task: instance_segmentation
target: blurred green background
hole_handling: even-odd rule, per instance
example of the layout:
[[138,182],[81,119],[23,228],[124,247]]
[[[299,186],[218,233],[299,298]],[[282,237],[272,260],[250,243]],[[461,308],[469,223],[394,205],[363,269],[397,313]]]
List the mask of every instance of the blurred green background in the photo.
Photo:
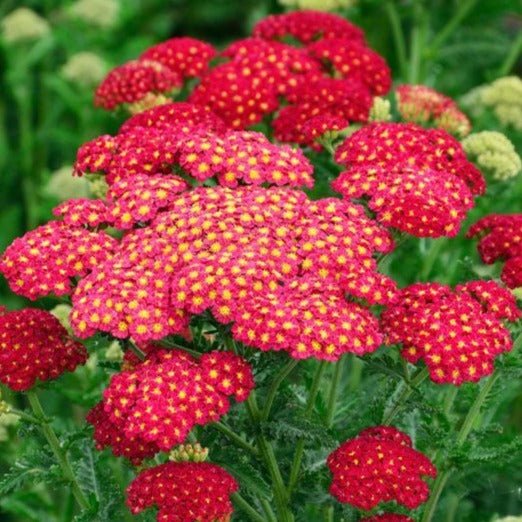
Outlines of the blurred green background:
[[[114,132],[125,118],[123,114],[110,114],[92,107],[93,91],[101,76],[112,67],[134,58],[148,46],[173,36],[189,35],[223,46],[235,39],[247,36],[256,21],[270,13],[283,12],[283,7],[275,0],[82,0],[74,2],[60,0],[4,1],[0,2],[0,94],[0,252],[16,237],[49,219],[51,209],[61,200],[86,190],[81,180],[71,185],[70,168],[80,144],[100,134]],[[386,58],[392,67],[395,84],[409,81],[409,69],[400,66],[390,13],[393,6],[405,35],[406,55],[409,59],[410,41],[422,34],[425,39],[418,61],[418,79],[459,100],[474,88],[509,74],[519,74],[521,66],[519,55],[522,23],[522,3],[518,0],[360,0],[339,11],[365,30],[369,44]],[[470,278],[499,276],[499,265],[485,266],[479,262],[474,243],[461,237],[451,240],[407,240],[389,260],[385,269],[402,285],[421,280],[434,280],[452,284]],[[450,491],[443,501],[444,522],[464,520],[489,521],[494,514],[522,514],[522,457],[515,457],[505,469],[485,467],[483,473],[474,473],[466,478],[467,501],[462,501],[459,487]],[[507,182],[489,180],[488,193],[478,200],[462,230],[479,217],[492,212],[522,212],[522,182],[520,177]],[[78,390],[73,396],[62,387],[53,388],[60,396],[49,395],[48,406],[58,412],[68,402],[87,404],[100,393],[106,378],[87,367],[68,382]],[[505,388],[494,419],[506,434],[522,432],[522,383],[513,380]],[[21,40],[6,28],[9,15],[20,7],[30,8],[44,20],[33,20],[33,35]],[[522,134],[514,128],[503,126],[491,112],[484,111],[471,116],[475,131],[495,129],[506,134],[521,152]],[[27,499],[21,496],[0,501],[6,514],[0,516],[1,521],[55,520],[21,507]],[[23,306],[24,300],[10,293],[5,282],[0,280],[0,304],[10,307]],[[0,461],[3,465],[14,462],[16,441],[0,442]],[[18,29],[20,34],[31,29],[27,20]],[[465,386],[461,409],[467,408]],[[51,299],[41,302],[44,307],[56,303]]]

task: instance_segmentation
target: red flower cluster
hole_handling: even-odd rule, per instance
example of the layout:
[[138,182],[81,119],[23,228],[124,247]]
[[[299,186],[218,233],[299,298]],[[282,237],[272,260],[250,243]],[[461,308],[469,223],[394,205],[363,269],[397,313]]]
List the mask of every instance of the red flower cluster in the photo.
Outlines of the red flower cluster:
[[473,205],[473,195],[484,193],[485,183],[480,172],[467,158],[459,142],[441,129],[424,129],[413,124],[389,123],[375,123],[364,127],[347,138],[336,150],[336,160],[347,168],[331,185],[346,198],[369,197],[368,205],[380,222],[419,237],[453,236],[457,234],[461,223],[467,212]]
[[503,319],[513,321],[521,317],[515,301],[510,292],[491,281],[476,281],[457,286],[454,291],[446,286],[435,283],[421,283],[412,285],[400,291],[398,300],[383,313],[381,319],[389,343],[403,343],[402,356],[411,363],[415,363],[422,358],[427,365],[432,381],[439,383],[450,383],[457,385],[467,382],[475,382],[494,371],[493,363],[496,356],[512,349],[512,340],[508,331],[502,323]]
[[313,167],[301,151],[285,146],[274,145],[262,134],[253,132],[225,131],[219,132],[206,129],[197,121],[192,128],[188,122],[175,125],[176,115],[172,124],[167,116],[159,126],[141,126],[159,113],[165,115],[165,108],[161,107],[140,115],[138,119],[131,119],[133,124],[124,126],[124,131],[115,136],[101,136],[83,145],[78,152],[75,170],[80,175],[86,172],[98,172],[105,173],[108,184],[140,174],[153,175],[170,174],[174,168],[183,169],[184,173],[200,182],[215,177],[220,185],[235,187],[240,183],[259,185],[266,183],[278,185],[311,186]]
[[83,198],[77,199],[69,199],[53,209],[53,214],[58,217],[62,217],[65,224],[71,227],[78,227],[85,226],[93,229],[101,225],[107,224],[111,219],[108,214],[108,210],[106,205],[103,201]]
[[[254,30],[254,37],[235,42],[221,54],[231,60],[210,70],[188,99],[194,103],[208,106],[233,128],[244,128],[262,121],[264,117],[277,111],[281,104],[281,96],[291,104],[281,108],[274,123],[277,139],[312,145],[302,131],[303,124],[314,116],[327,113],[334,118],[339,116],[351,121],[367,121],[373,93],[387,93],[391,83],[390,71],[383,58],[365,46],[362,31],[336,15],[307,11],[300,11],[269,17],[259,23]],[[299,48],[274,40],[285,35],[291,35],[307,45]]]
[[430,460],[421,453],[413,449],[410,437],[392,426],[377,426],[362,431],[356,438],[348,440],[327,457],[327,464],[333,475],[333,481],[329,492],[341,502],[348,503],[359,509],[370,510],[382,502],[395,501],[411,509],[415,508],[427,500],[429,492],[428,485],[422,480],[423,476],[435,477],[437,472]]
[[320,114],[306,121],[302,127],[302,132],[305,142],[311,144],[320,142],[325,139],[327,140],[335,138],[339,132],[345,129],[349,126],[349,121],[343,117],[327,113],[325,114]]
[[396,90],[396,94],[398,110],[402,118],[407,121],[419,123],[432,123],[436,126],[454,134],[465,136],[471,131],[471,123],[465,114],[460,110],[455,102],[450,98],[429,87],[422,85],[401,85]]
[[372,516],[367,518],[361,519],[361,522],[414,522],[414,520],[408,516],[397,514],[388,513],[384,513],[384,514]]
[[133,514],[139,513],[145,509],[154,506],[158,507],[157,522],[229,522],[233,509],[229,496],[238,490],[239,486],[233,477],[217,465],[205,462],[169,462],[141,472],[128,487],[128,493],[127,504]]
[[310,202],[304,193],[283,188],[240,187],[234,190],[221,187],[201,188],[174,196],[168,207],[157,214],[148,227],[136,229],[126,234],[115,255],[89,276],[81,280],[73,296],[72,324],[78,336],[85,337],[101,330],[121,338],[131,336],[140,342],[186,331],[188,316],[209,309],[223,324],[234,323],[233,334],[237,339],[264,350],[272,349],[287,350],[296,358],[314,357],[332,360],[346,352],[363,353],[375,350],[382,341],[376,319],[364,306],[344,299],[347,292],[370,303],[385,303],[392,298],[395,288],[392,281],[378,273],[372,253],[389,251],[392,247],[390,235],[366,217],[361,207],[333,198]]
[[112,446],[115,455],[122,455],[137,461],[158,451],[167,451],[177,444],[182,443],[195,425],[203,425],[216,421],[230,409],[229,397],[234,396],[237,401],[245,401],[254,385],[251,367],[240,356],[227,352],[213,352],[203,355],[199,361],[180,351],[155,351],[141,364],[132,369],[115,374],[104,392],[103,409],[98,405],[89,417],[95,428],[95,439],[99,447]]
[[372,95],[385,95],[390,89],[391,85],[391,72],[384,58],[374,51],[366,47],[364,42],[351,40],[344,36],[339,38],[322,39],[309,45],[308,52],[320,61],[327,64],[333,69],[335,76],[359,82],[365,85]]
[[[283,107],[273,121],[274,135],[279,141],[292,142],[310,145],[314,143],[312,136],[322,129],[324,124],[332,125],[335,120],[341,119],[344,123],[342,128],[348,127],[349,122],[366,122],[372,103],[371,94],[363,84],[356,80],[348,80],[320,77],[309,81],[297,87],[289,98],[291,104]],[[326,130],[334,130],[333,126]]]
[[160,63],[176,73],[180,78],[185,79],[192,77],[198,77],[207,70],[210,60],[215,56],[216,52],[214,48],[208,43],[189,37],[173,38],[149,48],[140,56],[140,61],[149,60]]
[[281,40],[289,36],[305,44],[311,43],[319,39],[342,38],[357,42],[364,43],[364,34],[362,30],[341,17],[333,14],[310,10],[299,10],[280,15],[274,15],[268,16],[257,23],[253,30],[253,36],[268,40]]
[[84,346],[71,338],[66,330],[54,316],[47,311],[26,308],[21,310],[8,312],[0,309],[0,381],[13,390],[22,391],[31,388],[37,380],[44,381],[55,379],[66,371],[73,371],[77,366],[85,363],[87,359],[87,352]]
[[130,104],[141,100],[149,93],[157,94],[171,92],[181,86],[182,80],[178,74],[161,63],[149,60],[140,60],[127,63],[112,69],[96,90],[95,97],[95,105],[106,109],[111,110],[122,104]]
[[478,237],[480,240],[478,246],[478,250],[483,261],[488,264],[493,263],[498,260],[506,261],[502,271],[501,278],[506,285],[511,288],[522,287],[522,214],[503,215],[497,214],[493,214],[485,217],[476,222],[468,231],[467,237]]
[[[27,233],[23,237],[15,239],[0,258],[0,272],[4,275],[13,291],[30,299],[34,299],[53,293],[58,296],[70,294],[72,287],[72,278],[83,277],[93,269],[111,257],[117,244],[116,240],[102,232],[93,232],[81,227],[77,228],[62,222],[52,221]],[[82,224],[79,217],[78,224]]]
[[111,110],[120,105],[138,102],[144,99],[147,95],[154,94],[169,93],[181,87],[185,79],[203,74],[207,69],[210,61],[215,55],[215,49],[207,43],[193,38],[183,37],[171,39],[147,49],[138,60],[131,61],[112,70],[97,88],[95,96],[95,105]]

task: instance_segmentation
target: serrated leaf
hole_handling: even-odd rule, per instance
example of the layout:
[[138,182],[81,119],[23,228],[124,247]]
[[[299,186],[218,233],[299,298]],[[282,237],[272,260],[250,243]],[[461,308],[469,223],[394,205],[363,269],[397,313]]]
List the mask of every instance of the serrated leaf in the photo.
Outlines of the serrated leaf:
[[217,462],[233,475],[236,477],[241,486],[248,490],[253,494],[268,500],[272,499],[272,493],[270,487],[261,475],[259,471],[246,461],[242,461],[232,462],[229,461],[225,462]]

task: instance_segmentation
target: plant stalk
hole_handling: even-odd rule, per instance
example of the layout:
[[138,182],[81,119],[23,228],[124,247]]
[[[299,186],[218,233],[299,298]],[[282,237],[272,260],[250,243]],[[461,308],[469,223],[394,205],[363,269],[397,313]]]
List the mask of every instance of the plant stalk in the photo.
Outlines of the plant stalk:
[[57,460],[65,479],[70,483],[72,492],[79,506],[84,510],[88,510],[90,506],[87,498],[79,486],[67,455],[63,450],[57,437],[51,425],[47,419],[44,412],[38,397],[35,391],[29,390],[27,393],[27,398],[36,417],[41,421],[40,426],[43,433]]

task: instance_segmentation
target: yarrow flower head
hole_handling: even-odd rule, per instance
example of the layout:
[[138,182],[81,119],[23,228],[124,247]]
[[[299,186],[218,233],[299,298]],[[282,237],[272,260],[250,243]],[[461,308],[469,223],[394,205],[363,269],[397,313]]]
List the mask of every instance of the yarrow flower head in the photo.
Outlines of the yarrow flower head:
[[61,201],[71,198],[87,198],[91,193],[89,180],[83,178],[79,178],[72,175],[73,171],[72,165],[64,165],[52,173],[44,189],[46,194],[60,201]]
[[389,513],[385,513],[373,516],[366,518],[361,519],[361,522],[414,522],[414,520],[408,516],[404,515]]
[[80,19],[88,24],[102,28],[108,28],[116,24],[119,15],[120,5],[118,0],[76,0],[68,9],[69,15],[74,18]]
[[436,126],[458,136],[466,136],[471,130],[471,123],[465,114],[459,109],[457,105],[452,99],[429,87],[422,85],[407,85],[400,85],[396,90],[397,105],[399,113],[405,121],[419,123],[432,123]]
[[522,130],[522,79],[516,76],[508,76],[496,80],[489,85],[482,88],[479,93],[479,102],[486,107],[492,108],[499,121],[504,125],[511,126],[517,130]]
[[106,73],[107,66],[103,59],[97,54],[89,52],[81,52],[71,56],[61,69],[61,75],[68,80],[83,87],[91,87],[96,85],[102,80]]
[[0,382],[12,389],[18,391],[26,390],[34,386],[37,380],[44,381],[55,379],[67,371],[73,371],[77,366],[85,363],[87,359],[87,352],[84,346],[70,337],[67,331],[53,315],[46,311],[28,308],[15,311],[0,310]]
[[357,0],[278,0],[281,5],[298,9],[305,9],[323,11],[333,11],[340,8],[346,8],[351,7],[357,4]]
[[329,492],[343,503],[347,503],[359,509],[369,510],[384,502],[394,501],[411,509],[415,508],[427,500],[429,492],[428,486],[423,480],[424,476],[435,477],[437,473],[435,468],[427,457],[413,448],[411,439],[408,435],[391,426],[378,426],[363,430],[358,436],[345,442],[327,457],[327,464],[334,477]]
[[72,278],[82,277],[111,256],[117,243],[115,239],[103,232],[95,232],[82,227],[70,226],[65,222],[51,221],[45,225],[39,227],[14,240],[4,253],[0,259],[0,271],[7,280],[13,292],[33,300],[52,293],[58,296],[68,295],[72,288]]
[[337,15],[311,10],[302,10],[278,15],[271,15],[263,19],[256,24],[253,30],[253,36],[269,40],[279,40],[284,38],[290,36],[305,44],[308,44],[318,39],[343,38],[358,42],[364,42],[364,35],[362,30],[349,22],[344,18]]
[[229,397],[234,396],[237,401],[245,401],[254,385],[251,368],[240,356],[227,352],[213,352],[203,355],[199,361],[179,351],[159,351],[152,352],[145,362],[114,376],[104,393],[102,405],[96,406],[89,420],[95,427],[94,437],[99,447],[111,446],[114,454],[126,456],[135,462],[158,451],[168,451],[176,445],[182,443],[195,425],[203,425],[216,421],[230,409]]
[[347,138],[336,150],[335,160],[347,168],[331,185],[346,198],[369,197],[368,207],[376,213],[377,220],[386,225],[419,237],[455,236],[466,213],[473,205],[473,194],[483,194],[486,185],[480,171],[468,161],[460,143],[443,130],[421,128],[413,124],[395,123],[374,123],[364,127]]
[[106,109],[111,110],[123,104],[132,104],[144,99],[149,94],[159,94],[172,92],[181,86],[182,80],[178,73],[159,62],[148,60],[134,60],[111,70],[96,90],[95,97],[95,105]]
[[239,489],[239,485],[231,475],[219,466],[205,462],[169,462],[143,471],[136,477],[127,490],[127,504],[133,514],[139,513],[145,509],[154,506],[158,508],[157,521],[163,522],[229,522],[234,509],[229,497]]
[[37,40],[50,33],[50,26],[46,20],[30,9],[22,7],[13,11],[3,18],[0,23],[1,26],[2,38],[6,43],[13,44],[24,41]]
[[522,169],[522,161],[511,141],[504,135],[498,132],[492,131],[482,131],[484,132],[475,133],[465,138],[462,142],[463,149],[481,169],[492,174],[495,179],[504,180],[511,178],[519,174]]
[[491,214],[479,220],[468,230],[467,237],[479,237],[478,250],[483,261],[488,264],[493,263],[498,260],[505,261],[501,276],[502,281],[510,288],[522,287],[522,214],[503,215],[499,214]]
[[415,363],[423,359],[428,368],[432,382],[460,385],[464,382],[475,382],[492,373],[494,368],[494,359],[502,353],[511,350],[513,343],[509,332],[502,321],[516,321],[521,314],[511,293],[492,281],[473,281],[458,286],[453,290],[446,286],[435,283],[421,283],[412,285],[400,291],[398,300],[387,308],[381,317],[383,328],[387,336],[388,343],[402,343],[402,356],[411,363]]
[[170,69],[183,79],[199,76],[207,70],[210,60],[215,56],[216,51],[210,44],[194,38],[188,37],[180,37],[178,38],[173,38],[151,47],[142,53],[139,60],[151,60],[162,64]]

